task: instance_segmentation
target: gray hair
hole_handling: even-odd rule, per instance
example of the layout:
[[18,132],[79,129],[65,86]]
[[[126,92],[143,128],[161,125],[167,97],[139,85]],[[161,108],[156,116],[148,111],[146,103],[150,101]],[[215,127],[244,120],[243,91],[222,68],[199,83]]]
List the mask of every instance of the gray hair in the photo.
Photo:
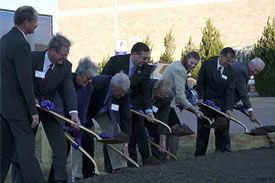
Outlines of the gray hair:
[[22,24],[25,20],[29,20],[30,21],[35,20],[36,16],[34,15],[38,13],[37,12],[33,7],[29,6],[23,6],[19,7],[15,12],[14,17],[14,24],[17,25],[22,25]]
[[75,72],[78,74],[88,74],[88,75],[93,77],[98,73],[96,72],[100,69],[99,68],[94,62],[93,63],[89,57],[84,57],[86,58],[81,58],[79,62],[78,66]]
[[112,77],[110,84],[115,87],[121,87],[124,91],[128,91],[130,87],[130,81],[128,75],[125,75],[127,74],[120,72],[122,73],[118,73]]
[[259,68],[259,71],[262,71],[264,69],[265,65],[264,61],[258,57],[257,57],[253,59],[249,62],[252,63],[258,68]]
[[156,83],[155,83],[153,88],[155,89],[153,90],[160,90],[168,92],[172,91],[171,90],[171,86],[170,82],[164,79],[159,79],[161,80],[156,81]]
[[54,49],[58,51],[60,51],[61,47],[69,47],[71,46],[71,42],[64,36],[59,33],[57,33],[57,34],[53,36],[49,43],[49,44],[48,48],[51,49],[53,48]]

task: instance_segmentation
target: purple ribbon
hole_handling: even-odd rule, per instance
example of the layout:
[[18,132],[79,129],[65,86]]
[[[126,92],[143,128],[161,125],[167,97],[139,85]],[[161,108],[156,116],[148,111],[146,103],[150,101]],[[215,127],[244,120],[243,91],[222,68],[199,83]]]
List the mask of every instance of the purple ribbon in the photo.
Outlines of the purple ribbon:
[[247,113],[249,111],[243,106],[245,105],[239,104],[237,105],[237,109],[241,111],[242,112]]
[[221,111],[221,108],[217,106],[216,105],[212,100],[207,100],[205,101],[204,102],[204,103],[220,111]]
[[111,138],[110,134],[106,133],[100,133],[99,136],[104,139],[110,139]]
[[54,107],[54,103],[49,100],[42,100],[41,105],[43,107],[49,110],[52,110]]
[[62,109],[60,108],[55,107],[53,102],[52,102],[49,100],[42,100],[41,102],[41,106],[49,110],[56,112],[62,112]]

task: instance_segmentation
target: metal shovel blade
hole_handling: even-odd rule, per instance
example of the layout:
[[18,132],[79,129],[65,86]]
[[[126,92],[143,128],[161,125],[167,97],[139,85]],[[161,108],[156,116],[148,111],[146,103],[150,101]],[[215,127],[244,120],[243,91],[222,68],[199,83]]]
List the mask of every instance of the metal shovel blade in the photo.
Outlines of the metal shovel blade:
[[195,134],[195,132],[190,129],[187,125],[183,125],[183,126],[175,128],[172,127],[172,133],[171,131],[170,135],[181,136],[186,136]]
[[258,128],[253,129],[249,132],[246,133],[246,134],[254,136],[258,136],[267,135],[267,131],[263,128],[262,127],[258,127]]

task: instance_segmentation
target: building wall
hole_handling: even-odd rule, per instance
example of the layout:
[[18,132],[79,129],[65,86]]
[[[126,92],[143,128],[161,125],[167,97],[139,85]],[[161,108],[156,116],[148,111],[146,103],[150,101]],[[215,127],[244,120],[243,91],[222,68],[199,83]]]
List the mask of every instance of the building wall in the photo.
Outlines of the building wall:
[[196,0],[192,1],[180,0],[118,0],[118,26],[117,35],[115,35],[114,10],[114,0],[81,0],[77,1],[71,0],[59,0],[59,31],[70,38],[73,42],[69,59],[76,64],[81,57],[89,56],[96,62],[101,62],[104,56],[113,55],[115,48],[115,37],[122,39],[127,41],[127,48],[129,52],[132,46],[132,42],[138,40],[142,41],[148,36],[154,45],[152,53],[152,56],[156,62],[164,51],[164,35],[172,28],[175,39],[176,46],[175,59],[179,59],[181,52],[191,35],[195,44],[198,48],[202,35],[201,31],[205,24],[207,18],[211,18],[216,28],[220,30],[222,40],[225,46],[246,46],[253,45],[260,37],[269,16],[275,17],[275,0]]

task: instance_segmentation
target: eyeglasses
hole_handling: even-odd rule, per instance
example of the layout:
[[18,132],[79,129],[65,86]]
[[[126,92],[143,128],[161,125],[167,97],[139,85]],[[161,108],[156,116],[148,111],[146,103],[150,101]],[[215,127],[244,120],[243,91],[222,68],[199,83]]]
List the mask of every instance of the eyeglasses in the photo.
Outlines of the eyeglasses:
[[55,52],[57,53],[61,56],[63,57],[61,58],[65,58],[68,57],[69,53],[63,54],[57,51]]

